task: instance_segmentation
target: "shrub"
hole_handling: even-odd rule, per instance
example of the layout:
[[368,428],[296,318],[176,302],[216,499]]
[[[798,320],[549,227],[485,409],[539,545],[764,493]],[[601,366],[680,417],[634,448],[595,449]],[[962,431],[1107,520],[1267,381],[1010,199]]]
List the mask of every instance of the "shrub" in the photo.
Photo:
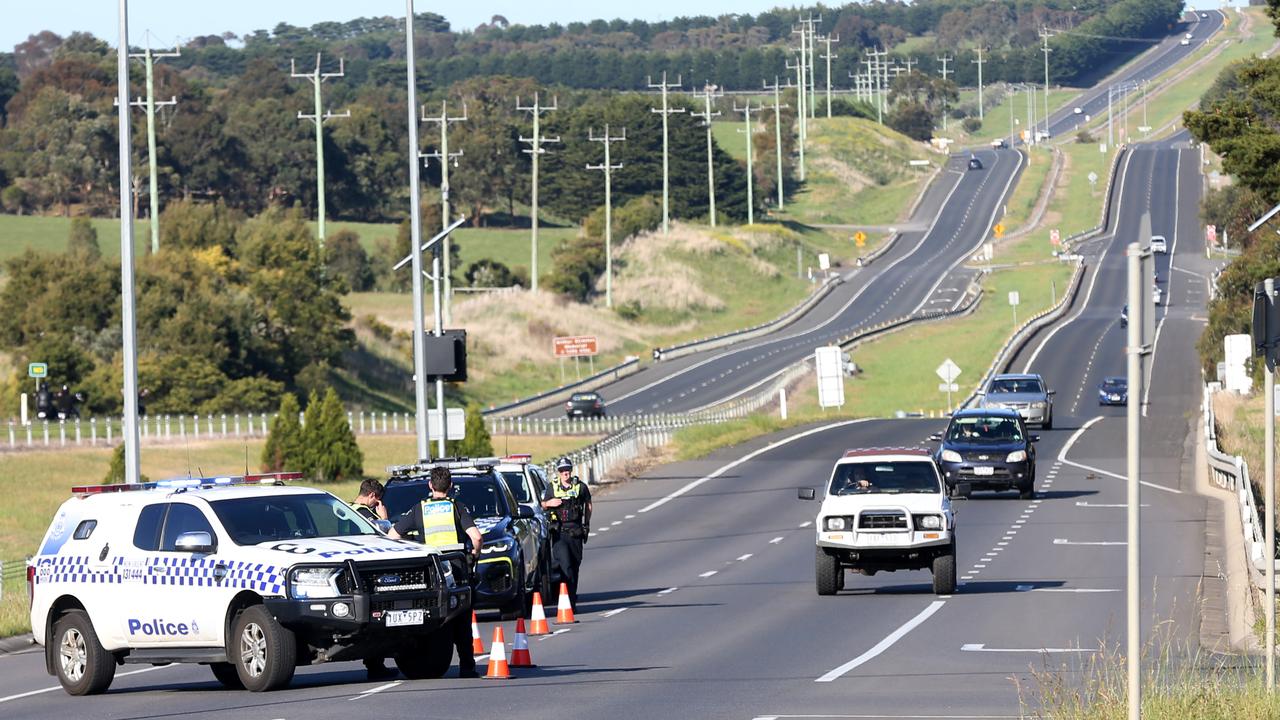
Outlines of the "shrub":
[[1091,135],[1087,129],[1082,129],[1077,133],[1075,142],[1079,144],[1091,144],[1095,142],[1095,138]]
[[933,127],[933,115],[924,105],[917,103],[904,103],[896,108],[889,116],[888,123],[895,130],[915,140],[922,141],[927,141],[932,137]]
[[484,457],[493,455],[494,451],[492,445],[491,437],[483,418],[482,409],[479,403],[472,402],[467,405],[465,417],[465,439],[458,441],[454,441],[448,444],[447,452],[456,457]]
[[325,262],[331,277],[344,279],[352,292],[363,292],[372,289],[375,279],[368,254],[360,243],[359,236],[355,232],[343,229],[326,239],[325,248]]
[[553,269],[545,278],[547,286],[552,290],[584,303],[589,297],[595,284],[595,280],[605,269],[604,244],[602,240],[590,237],[578,237],[557,247],[552,253]]
[[[638,234],[653,230],[660,226],[662,219],[660,202],[651,196],[642,196],[633,199],[622,205],[613,209],[613,240],[617,242]],[[602,205],[592,212],[583,222],[584,233],[589,237],[603,239],[605,234],[604,209]]]
[[275,472],[286,470],[300,470],[302,461],[303,453],[302,433],[303,429],[298,418],[300,409],[296,398],[291,394],[285,394],[282,398],[278,415],[273,419],[260,462],[262,471]]
[[474,287],[508,287],[519,284],[515,275],[508,266],[500,262],[487,259],[483,259],[470,264],[463,275],[467,285]]
[[975,117],[968,117],[963,120],[962,125],[966,132],[973,133],[980,131],[983,125],[983,121]]
[[92,225],[88,218],[79,217],[72,220],[68,238],[67,253],[79,261],[86,262],[93,262],[101,259],[101,250],[96,229]]
[[[344,408],[336,391],[330,386],[319,403],[314,402],[316,395],[312,394],[307,410],[307,424],[303,429],[303,444],[306,449],[310,476],[320,482],[335,482],[362,477],[363,455],[357,443]],[[312,407],[315,403],[320,405],[313,418]]]

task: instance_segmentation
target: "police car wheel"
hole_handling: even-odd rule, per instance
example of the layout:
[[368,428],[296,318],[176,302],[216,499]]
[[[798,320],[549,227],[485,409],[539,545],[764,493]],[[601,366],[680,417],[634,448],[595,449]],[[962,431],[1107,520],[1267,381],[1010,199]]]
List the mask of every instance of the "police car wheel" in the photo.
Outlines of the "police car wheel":
[[255,692],[275,690],[289,684],[296,668],[296,645],[293,633],[279,624],[263,606],[255,605],[241,611],[236,619],[231,640],[231,656],[240,680],[246,689]]
[[55,624],[54,633],[55,671],[61,684],[68,694],[75,696],[103,693],[113,681],[115,670],[114,657],[101,646],[88,615],[84,611],[74,610],[62,615]]
[[225,687],[229,689],[240,690],[245,688],[240,679],[236,666],[231,663],[211,663],[210,668],[216,679]]
[[823,596],[835,595],[840,588],[843,571],[840,566],[838,560],[820,547],[816,549],[815,566],[816,588],[818,595]]
[[[514,589],[512,599],[501,608],[501,617],[505,620],[512,620],[526,612],[528,608],[529,596],[527,589],[527,581],[521,568],[519,575],[514,579],[513,584]],[[523,560],[519,564],[523,569]]]
[[440,678],[447,672],[453,662],[453,641],[447,629],[442,629],[431,634],[421,641],[414,641],[400,653],[395,655],[394,659],[397,667],[406,678],[415,680]]

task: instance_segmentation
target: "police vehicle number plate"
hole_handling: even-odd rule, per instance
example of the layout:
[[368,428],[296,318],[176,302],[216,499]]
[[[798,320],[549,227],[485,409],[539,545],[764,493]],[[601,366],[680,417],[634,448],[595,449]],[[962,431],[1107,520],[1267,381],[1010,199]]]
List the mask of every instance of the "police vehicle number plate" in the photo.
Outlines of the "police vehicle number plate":
[[420,625],[424,623],[424,611],[420,609],[415,610],[393,611],[387,611],[385,614],[385,626],[390,627],[416,625]]
[[990,466],[974,466],[974,474],[977,476],[992,476],[994,473],[994,468]]

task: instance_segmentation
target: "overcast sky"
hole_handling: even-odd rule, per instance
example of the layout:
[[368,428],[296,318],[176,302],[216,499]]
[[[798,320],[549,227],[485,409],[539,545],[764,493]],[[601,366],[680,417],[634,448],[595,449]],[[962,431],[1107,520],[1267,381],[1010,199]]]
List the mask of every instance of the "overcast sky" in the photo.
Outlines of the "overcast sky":
[[[141,45],[148,29],[157,48],[198,35],[219,34],[228,30],[240,35],[259,29],[270,29],[281,22],[304,27],[323,21],[344,21],[363,16],[404,15],[406,7],[404,0],[206,0],[129,0],[130,44]],[[524,0],[486,0],[479,2],[431,2],[415,0],[416,12],[439,12],[449,20],[454,29],[470,29],[500,13],[512,23],[539,24],[622,16],[632,20],[638,12],[648,21],[670,19],[679,15],[717,15],[730,12],[760,13],[778,5],[792,5],[781,0],[654,0],[635,4],[577,0],[534,1]],[[74,31],[86,31],[115,45],[118,35],[117,2],[99,0],[0,0],[0,50],[8,51],[34,33],[47,29],[64,36]],[[617,8],[602,12],[602,7]]]

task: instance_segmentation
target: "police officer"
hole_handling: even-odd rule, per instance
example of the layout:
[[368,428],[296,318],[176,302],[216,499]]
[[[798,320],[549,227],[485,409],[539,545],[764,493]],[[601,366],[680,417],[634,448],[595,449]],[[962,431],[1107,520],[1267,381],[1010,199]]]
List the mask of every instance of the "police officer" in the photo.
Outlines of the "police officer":
[[349,505],[364,518],[372,523],[381,520],[388,520],[388,512],[382,501],[385,489],[382,483],[374,479],[369,478],[362,481],[358,495]]
[[553,541],[552,556],[553,565],[557,566],[568,587],[571,602],[576,608],[579,571],[583,555],[583,548],[588,536],[592,511],[591,494],[586,484],[572,474],[572,463],[566,458],[561,458],[556,465],[558,478],[542,502],[542,506],[549,511]]
[[[433,467],[430,476],[431,494],[398,520],[387,535],[395,540],[416,531],[421,542],[429,546],[457,545],[465,535],[468,541],[470,565],[472,569],[479,556],[482,543],[482,536],[467,508],[449,498],[452,482],[449,470],[443,467]],[[473,650],[469,611],[465,607],[452,622],[451,634],[459,659],[459,678],[478,678]]]

